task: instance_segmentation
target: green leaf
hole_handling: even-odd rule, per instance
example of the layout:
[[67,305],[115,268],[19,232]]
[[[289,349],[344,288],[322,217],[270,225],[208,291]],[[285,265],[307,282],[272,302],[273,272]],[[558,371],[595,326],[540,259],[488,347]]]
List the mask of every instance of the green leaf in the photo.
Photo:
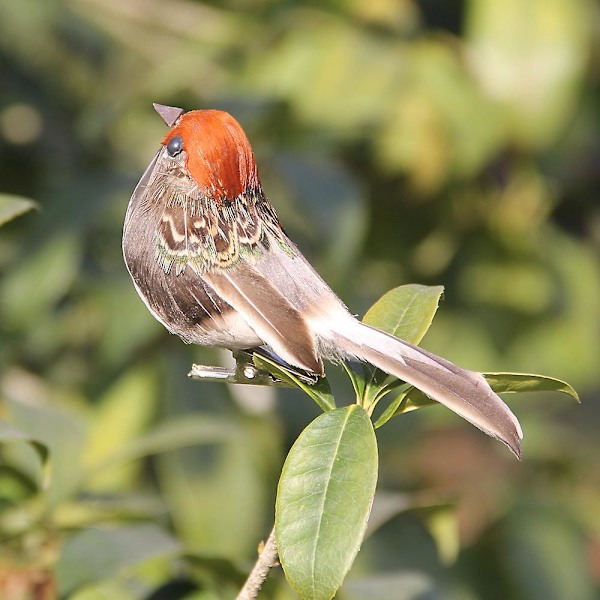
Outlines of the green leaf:
[[431,536],[436,543],[440,559],[446,564],[450,564],[456,559],[460,546],[458,534],[455,499],[442,492],[419,492],[411,494],[384,491],[379,490],[375,497],[370,518],[365,537],[367,538],[398,514],[408,511],[415,512],[424,522]]
[[374,427],[376,429],[380,427],[386,423],[394,416],[402,412],[403,404],[407,395],[405,391],[397,396],[390,402],[386,408],[375,422]]
[[[418,344],[429,328],[436,313],[443,290],[442,286],[425,286],[417,284],[407,284],[393,289],[382,296],[368,311],[362,321],[369,325],[414,344]],[[385,388],[391,385],[396,385],[397,379],[369,365],[361,365],[353,370],[352,382],[358,398],[362,400],[361,404],[372,411],[378,400],[385,395]]]
[[368,311],[363,318],[363,322],[416,345],[419,343],[429,328],[436,313],[443,290],[443,286],[427,286],[416,284],[407,284],[393,289],[382,296]]
[[113,468],[126,462],[142,458],[146,456],[171,451],[189,446],[201,444],[213,444],[225,441],[238,433],[238,428],[232,423],[223,419],[206,415],[186,415],[177,418],[173,418],[156,426],[154,429],[125,445],[96,464],[89,466],[87,476],[91,475],[108,468]]
[[300,435],[287,457],[279,483],[276,504],[275,530],[280,559],[288,581],[303,600],[326,600],[333,597],[351,566],[363,540],[375,490],[378,467],[377,445],[372,424],[366,412],[359,405],[350,405],[325,413],[313,421]]
[[50,312],[51,308],[65,296],[78,275],[82,253],[82,241],[76,231],[68,231],[56,236],[21,261],[18,269],[14,269],[5,276],[0,285],[0,293],[2,297],[1,316],[5,323],[10,323],[11,328],[27,330],[45,314]]
[[61,597],[85,584],[109,578],[120,573],[124,569],[156,557],[173,555],[180,550],[179,544],[165,531],[154,525],[147,524],[114,529],[89,529],[76,534],[64,547],[56,568],[56,574]]
[[561,380],[554,378],[537,374],[511,373],[496,372],[498,373],[482,373],[492,388],[497,393],[522,392],[555,391],[564,393],[572,397],[579,402],[579,397],[575,389],[567,383]]
[[27,198],[13,195],[4,194],[0,194],[0,226],[31,210],[39,208],[38,207],[37,203]]
[[[24,498],[16,491],[19,490],[24,494],[34,493],[34,491],[46,490],[50,482],[51,470],[50,450],[47,444],[37,436],[25,431],[9,422],[0,420],[0,474],[2,478],[0,487],[5,500],[11,495],[13,499]],[[29,520],[22,515],[31,512],[25,505],[17,502],[21,506],[16,511],[19,516],[14,520],[16,529],[20,529]],[[13,528],[7,524],[12,520],[7,513],[1,519],[0,528],[7,530]],[[13,481],[14,487],[8,484],[9,480]]]
[[253,354],[253,363],[260,369],[264,370],[302,390],[317,403],[324,412],[335,409],[335,401],[328,382],[326,378],[321,378],[314,384],[307,384],[277,363],[264,356]]
[[41,441],[37,439],[33,436],[21,430],[9,423],[0,419],[0,444],[4,443],[19,442],[29,442],[37,452],[43,464],[46,463],[49,454],[47,446]]
[[119,579],[104,581],[100,583],[93,583],[82,588],[69,595],[69,600],[97,600],[109,598],[112,600],[135,600],[134,594],[131,590],[132,586],[131,581]]
[[16,399],[7,398],[6,403],[7,412],[11,421],[15,423],[17,427],[26,432],[33,439],[43,444],[48,448],[50,456],[50,469],[51,475],[45,495],[46,502],[50,505],[55,505],[70,495],[77,487],[81,473],[81,459],[86,434],[85,423],[80,413],[73,409],[49,402],[30,403]]
[[440,560],[446,565],[450,565],[456,561],[460,550],[460,540],[456,506],[452,504],[450,505],[441,505],[428,507],[421,511],[428,530],[436,544]]
[[[157,389],[156,375],[150,368],[144,367],[127,370],[97,401],[93,418],[90,423],[83,458],[84,465],[98,464],[112,455],[117,454],[133,440],[140,437],[149,426],[150,421],[156,411]],[[94,491],[112,491],[118,489],[125,489],[135,481],[143,464],[130,461],[128,465],[123,465],[118,469],[106,470],[91,483]],[[105,434],[110,430],[110,435]]]
[[398,409],[393,416],[409,412],[427,406],[440,404],[429,397],[417,388],[411,387],[402,399],[402,401]]
[[[482,373],[496,394],[497,393],[533,392],[562,392],[572,397],[579,402],[579,396],[572,386],[562,380],[535,374],[507,373]],[[394,401],[399,407],[392,416],[395,416],[437,403],[418,389],[411,387],[405,396],[401,397],[402,402]],[[378,427],[379,419],[376,424]]]
[[269,483],[281,467],[279,432],[274,420],[264,417],[260,419],[229,414],[222,416],[230,422],[232,433],[220,442],[204,446],[196,446],[177,452],[162,453],[155,462],[160,491],[169,511],[169,518],[178,538],[188,547],[211,556],[225,556],[238,559],[247,556],[248,548],[253,548],[263,531],[262,519],[264,507],[272,502]]
[[411,495],[406,493],[394,492],[383,490],[378,490],[374,498],[373,504],[365,537],[368,537],[397,515],[421,505],[415,494]]
[[63,530],[73,531],[96,526],[101,523],[114,523],[118,521],[148,520],[160,518],[165,515],[165,504],[160,496],[153,496],[148,493],[124,494],[111,494],[101,495],[87,493],[62,502],[52,511],[52,524],[58,530]]

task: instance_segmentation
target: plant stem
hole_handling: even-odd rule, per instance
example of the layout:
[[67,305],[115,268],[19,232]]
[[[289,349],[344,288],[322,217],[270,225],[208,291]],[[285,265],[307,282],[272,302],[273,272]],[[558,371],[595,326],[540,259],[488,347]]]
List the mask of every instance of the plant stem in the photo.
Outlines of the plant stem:
[[236,600],[253,600],[257,597],[268,574],[271,568],[278,564],[278,553],[275,538],[275,531],[273,527],[264,547],[247,579]]

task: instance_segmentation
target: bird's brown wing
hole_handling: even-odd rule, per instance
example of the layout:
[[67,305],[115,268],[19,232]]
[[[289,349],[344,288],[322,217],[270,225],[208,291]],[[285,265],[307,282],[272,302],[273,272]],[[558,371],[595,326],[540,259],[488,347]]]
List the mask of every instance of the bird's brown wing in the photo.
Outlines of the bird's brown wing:
[[206,273],[202,276],[212,288],[237,311],[256,333],[282,358],[290,364],[321,375],[323,374],[323,364],[317,353],[315,339],[306,319],[279,290],[252,265],[244,260],[235,267],[219,273]]

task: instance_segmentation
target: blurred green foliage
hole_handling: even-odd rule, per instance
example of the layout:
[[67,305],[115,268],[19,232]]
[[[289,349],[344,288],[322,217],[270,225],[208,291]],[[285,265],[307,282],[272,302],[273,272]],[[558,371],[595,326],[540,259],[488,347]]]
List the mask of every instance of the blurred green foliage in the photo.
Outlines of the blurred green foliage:
[[[185,346],[155,323],[135,293],[121,260],[120,231],[129,195],[166,131],[150,103],[227,109],[240,120],[254,146],[264,185],[289,233],[352,309],[361,313],[385,291],[401,283],[444,284],[446,299],[424,345],[472,369],[540,372],[566,379],[581,392],[580,408],[556,396],[511,402],[525,429],[524,462],[517,465],[504,450],[439,407],[402,416],[380,430],[380,500],[372,513],[383,525],[366,542],[339,598],[592,599],[600,596],[600,471],[598,460],[600,333],[600,10],[594,0],[471,0],[462,2],[423,0],[230,1],[201,3],[190,0],[24,0],[0,4],[0,221],[0,429],[0,596],[10,598],[222,598],[233,597],[272,522],[275,485],[288,447],[317,410],[298,393],[242,389],[186,381],[190,362],[215,363],[223,354]],[[281,600],[294,596],[274,573],[264,595]],[[449,520],[429,506],[456,506]],[[329,368],[334,383],[344,376]]]

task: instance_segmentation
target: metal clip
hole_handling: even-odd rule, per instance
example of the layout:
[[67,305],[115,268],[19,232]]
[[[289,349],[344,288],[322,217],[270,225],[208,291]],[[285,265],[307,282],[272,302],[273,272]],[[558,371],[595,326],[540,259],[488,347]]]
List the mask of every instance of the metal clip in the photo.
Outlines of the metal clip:
[[235,366],[231,368],[193,364],[188,376],[195,380],[214,382],[255,385],[261,385],[283,387],[295,387],[294,384],[277,377],[265,370],[258,368],[253,361],[254,355],[275,362],[280,369],[288,372],[308,385],[312,385],[318,381],[318,376],[300,371],[288,365],[275,355],[262,348],[258,348],[251,351],[234,351],[233,356],[236,362]]

